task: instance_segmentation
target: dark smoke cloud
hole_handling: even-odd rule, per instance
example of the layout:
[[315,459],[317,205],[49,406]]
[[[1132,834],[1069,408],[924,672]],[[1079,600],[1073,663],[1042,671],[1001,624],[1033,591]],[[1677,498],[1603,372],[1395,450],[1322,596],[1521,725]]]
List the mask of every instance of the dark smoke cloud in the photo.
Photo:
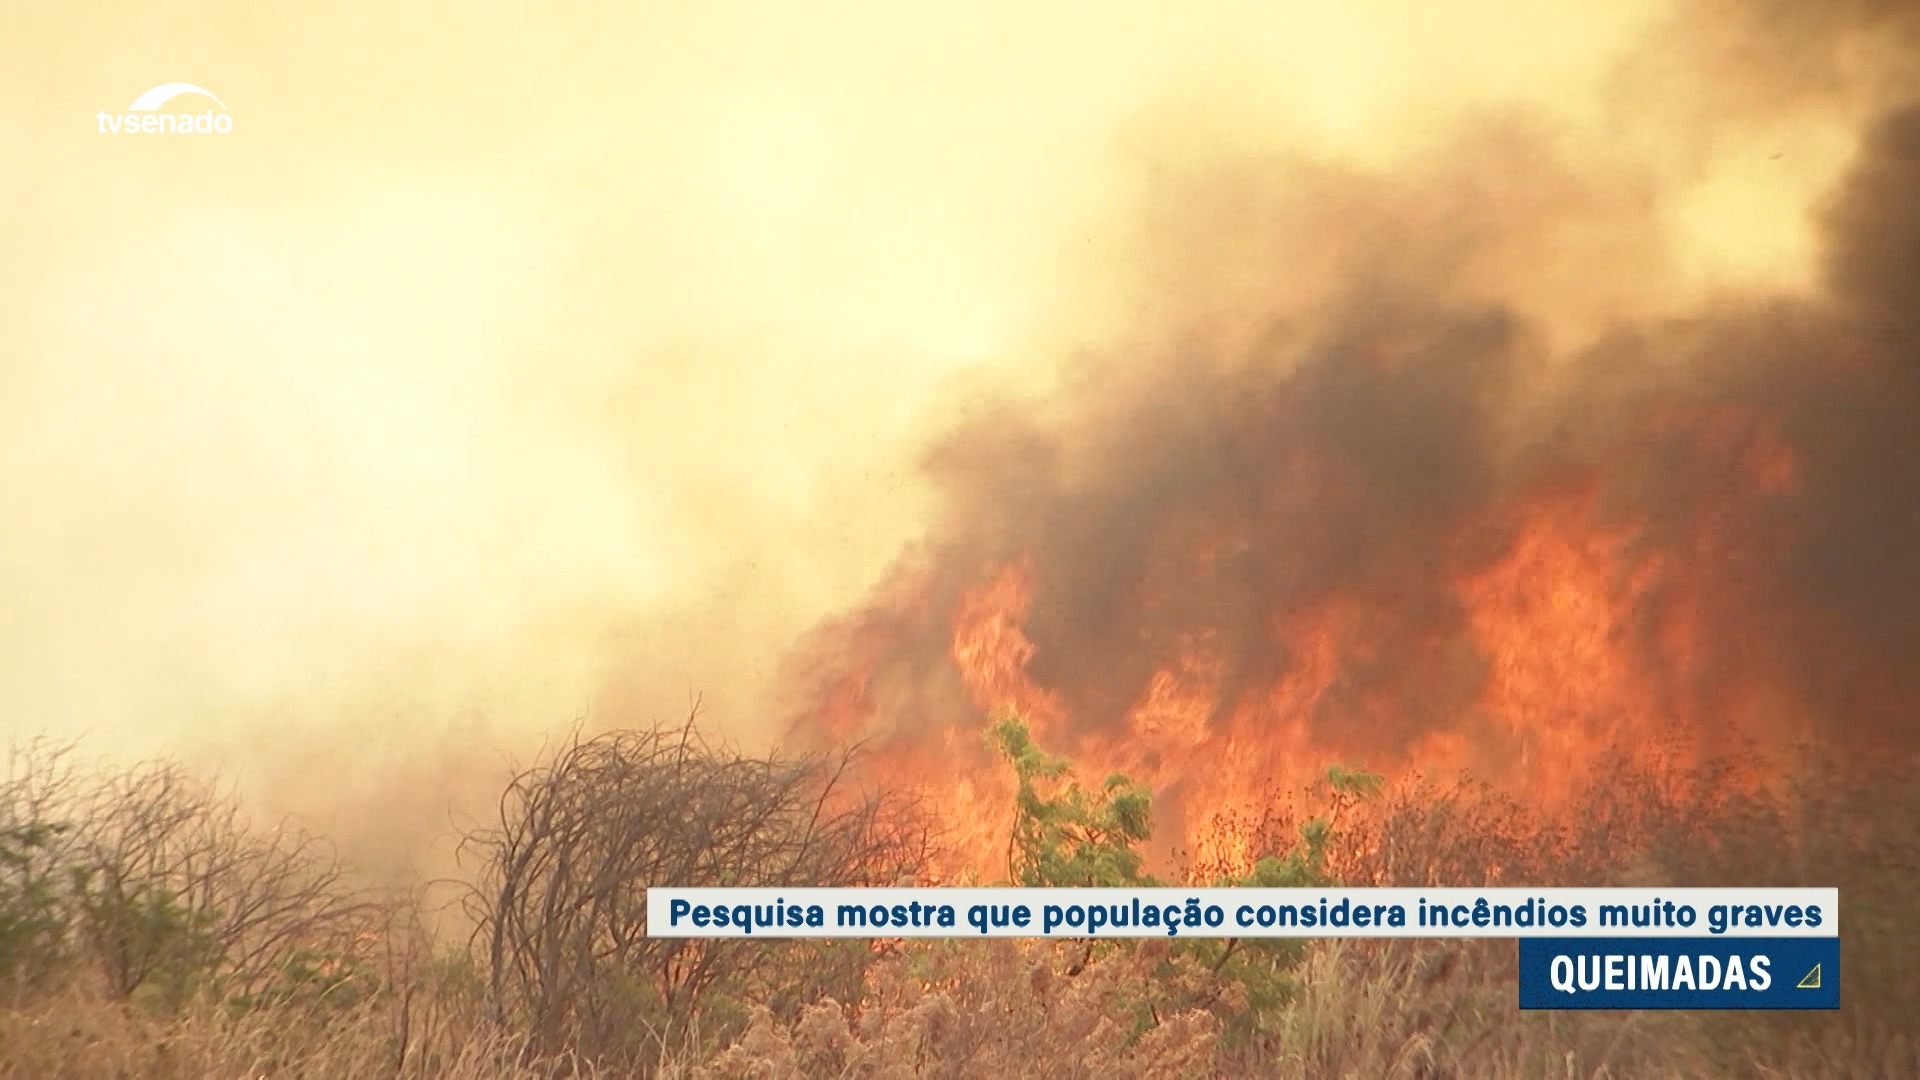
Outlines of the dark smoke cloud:
[[[1833,298],[1830,334],[1804,343],[1815,370],[1846,372],[1837,384],[1805,375],[1784,387],[1790,437],[1802,450],[1811,480],[1806,495],[1804,540],[1786,567],[1792,609],[1816,612],[1818,617],[1799,625],[1798,650],[1807,674],[1831,700],[1858,705],[1883,723],[1915,727],[1916,656],[1920,656],[1920,106],[1889,115],[1869,137],[1859,162],[1826,216],[1832,238],[1826,267]],[[1868,696],[1877,688],[1888,692],[1877,700]]]
[[[1608,370],[1665,368],[1669,372],[1585,416],[1587,450],[1626,490],[1626,511],[1644,516],[1653,530],[1650,541],[1694,559],[1722,601],[1714,622],[1728,679],[1777,667],[1801,693],[1812,720],[1848,740],[1911,745],[1920,737],[1920,683],[1910,659],[1920,653],[1920,398],[1920,140],[1920,107],[1905,107],[1876,117],[1850,170],[1823,209],[1823,296],[1710,310],[1677,325],[1635,329],[1632,340],[1589,360],[1576,403],[1603,399]],[[1711,552],[1683,551],[1703,508],[1721,501],[1751,442],[1712,440],[1687,427],[1636,445],[1630,417],[1679,399],[1760,418],[1791,448],[1798,468],[1792,496],[1746,502],[1721,527],[1721,545]]]
[[[1599,220],[1632,231],[1647,225],[1628,202],[1567,198],[1569,172],[1543,143],[1522,137],[1454,143],[1439,165],[1389,184],[1361,175],[1293,184],[1277,218],[1304,221],[1331,207],[1349,211],[1315,233],[1339,253],[1315,256],[1341,276],[1311,304],[1270,318],[1252,347],[1225,353],[1199,343],[1088,365],[1065,418],[1010,404],[958,426],[929,454],[928,470],[946,493],[945,516],[902,569],[898,595],[823,631],[801,654],[810,672],[843,673],[850,648],[874,689],[870,718],[907,736],[980,723],[951,673],[947,637],[960,596],[1009,558],[1028,557],[1037,589],[1025,628],[1036,649],[1027,670],[1063,701],[1080,729],[1111,729],[1153,676],[1204,629],[1230,665],[1221,711],[1299,664],[1270,632],[1275,621],[1335,599],[1364,613],[1336,691],[1318,705],[1317,730],[1366,728],[1368,743],[1400,752],[1422,731],[1464,726],[1485,678],[1485,659],[1467,646],[1457,576],[1508,551],[1513,520],[1559,484],[1597,479],[1609,520],[1640,531],[1635,558],[1667,574],[1645,597],[1643,655],[1677,716],[1708,714],[1744,681],[1783,687],[1816,731],[1855,745],[1920,745],[1920,675],[1920,373],[1920,108],[1883,112],[1823,214],[1824,286],[1813,294],[1715,296],[1680,318],[1624,321],[1574,356],[1555,356],[1549,327],[1526,304],[1525,254]],[[1704,606],[1706,653],[1684,667],[1663,656],[1657,630],[1688,595]],[[1790,448],[1793,476],[1766,477],[1768,446]],[[1858,36],[1824,26],[1822,48]],[[1905,17],[1891,8],[1856,5],[1864,16]],[[1195,553],[1224,540],[1226,549],[1208,562]]]

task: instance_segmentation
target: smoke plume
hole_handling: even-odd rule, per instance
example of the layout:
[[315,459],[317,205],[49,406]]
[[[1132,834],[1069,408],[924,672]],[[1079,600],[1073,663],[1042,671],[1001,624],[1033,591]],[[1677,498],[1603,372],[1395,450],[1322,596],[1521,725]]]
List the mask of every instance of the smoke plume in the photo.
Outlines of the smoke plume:
[[[1598,152],[1525,112],[1486,111],[1389,168],[1342,165],[1277,152],[1184,161],[1141,199],[1136,314],[1122,338],[1080,359],[1057,397],[978,410],[934,442],[923,466],[943,497],[932,527],[866,609],[823,626],[800,652],[801,738],[874,738],[881,767],[965,802],[992,771],[979,738],[984,713],[1017,707],[1060,749],[1155,782],[1173,809],[1214,810],[1284,773],[1353,754],[1378,767],[1444,764],[1496,769],[1542,796],[1592,752],[1677,733],[1705,746],[1730,735],[1779,748],[1808,737],[1858,754],[1920,750],[1920,602],[1920,134],[1914,17],[1907,5],[1698,5],[1657,24],[1678,45],[1621,64],[1601,130],[1657,143],[1685,131],[1703,144],[1634,160]],[[1812,272],[1704,283],[1684,272],[1687,248],[1672,225],[1674,176],[1724,172],[1714,149],[1775,137],[1813,119],[1853,131],[1849,153],[1808,216]],[[1764,171],[1792,147],[1742,164]]]

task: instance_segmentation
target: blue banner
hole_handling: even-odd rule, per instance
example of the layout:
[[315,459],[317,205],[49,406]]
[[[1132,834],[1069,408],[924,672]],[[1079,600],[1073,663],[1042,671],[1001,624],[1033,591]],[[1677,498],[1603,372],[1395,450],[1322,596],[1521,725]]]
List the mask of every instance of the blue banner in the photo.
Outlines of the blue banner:
[[1839,1008],[1839,940],[1834,937],[1759,938],[1528,938],[1519,940],[1519,1005],[1521,1009],[1784,1009],[1831,1010]]

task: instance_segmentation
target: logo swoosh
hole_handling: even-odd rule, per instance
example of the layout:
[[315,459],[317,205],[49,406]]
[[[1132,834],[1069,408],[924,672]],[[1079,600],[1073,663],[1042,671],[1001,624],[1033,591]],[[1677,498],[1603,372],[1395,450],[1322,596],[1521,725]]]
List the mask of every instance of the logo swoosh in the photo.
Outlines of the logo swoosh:
[[157,110],[173,98],[182,94],[191,93],[202,95],[216,102],[226,112],[226,106],[218,97],[203,88],[188,83],[168,83],[153,88],[139,95],[128,108],[133,112],[149,112]]

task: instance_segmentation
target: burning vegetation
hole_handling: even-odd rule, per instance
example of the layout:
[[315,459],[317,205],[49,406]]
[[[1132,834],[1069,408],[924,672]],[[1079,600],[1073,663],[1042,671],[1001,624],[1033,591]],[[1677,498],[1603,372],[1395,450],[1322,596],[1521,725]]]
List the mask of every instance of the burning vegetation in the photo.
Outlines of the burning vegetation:
[[[1810,742],[1867,757],[1915,752],[1920,630],[1920,270],[1920,111],[1884,116],[1823,214],[1825,286],[1816,296],[1725,297],[1676,316],[1620,322],[1571,351],[1517,307],[1452,289],[1361,278],[1323,306],[1277,315],[1242,352],[1175,346],[1141,364],[1101,364],[1064,415],[1008,404],[949,435],[927,459],[947,498],[941,523],[866,609],[822,630],[803,655],[813,689],[792,730],[809,742],[871,739],[877,776],[926,793],[978,869],[1002,873],[1011,779],[992,763],[985,718],[1008,709],[1095,775],[1119,771],[1155,791],[1161,838],[1228,865],[1252,852],[1207,850],[1220,814],[1263,803],[1341,760],[1396,773],[1473,771],[1551,810],[1621,753],[1684,767],[1737,746],[1779,763]],[[1495,237],[1456,238],[1463,263]],[[1352,264],[1374,261],[1362,234]]]

